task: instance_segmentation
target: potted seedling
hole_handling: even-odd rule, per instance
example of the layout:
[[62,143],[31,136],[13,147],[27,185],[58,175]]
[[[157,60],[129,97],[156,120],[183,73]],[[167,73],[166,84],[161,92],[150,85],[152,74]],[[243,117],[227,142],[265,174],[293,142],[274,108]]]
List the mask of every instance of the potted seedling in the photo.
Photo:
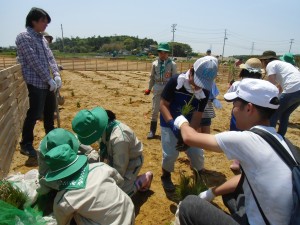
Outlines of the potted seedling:
[[13,186],[10,182],[3,180],[1,180],[0,183],[0,200],[1,200],[19,209],[23,209],[24,205],[28,199],[28,196],[22,192],[19,188]]
[[201,191],[202,192],[208,189],[206,183],[203,178],[194,167],[193,170],[193,175],[192,177],[185,175],[181,170],[180,173],[180,181],[178,186],[177,186],[175,191],[176,197],[179,201],[182,201],[186,196],[191,195],[199,195]]

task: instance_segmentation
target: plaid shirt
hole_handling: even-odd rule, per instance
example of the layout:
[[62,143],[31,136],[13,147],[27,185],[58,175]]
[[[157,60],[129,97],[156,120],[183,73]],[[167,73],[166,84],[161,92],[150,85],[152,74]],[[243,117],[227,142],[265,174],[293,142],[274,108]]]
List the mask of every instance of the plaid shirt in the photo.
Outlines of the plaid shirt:
[[59,70],[51,50],[50,49],[45,38],[41,34],[36,32],[31,28],[27,27],[26,31],[22,32],[17,36],[16,41],[17,50],[18,58],[22,68],[22,71],[25,82],[34,86],[41,89],[49,89],[48,81],[52,79],[50,71],[50,68],[54,76],[59,76]]

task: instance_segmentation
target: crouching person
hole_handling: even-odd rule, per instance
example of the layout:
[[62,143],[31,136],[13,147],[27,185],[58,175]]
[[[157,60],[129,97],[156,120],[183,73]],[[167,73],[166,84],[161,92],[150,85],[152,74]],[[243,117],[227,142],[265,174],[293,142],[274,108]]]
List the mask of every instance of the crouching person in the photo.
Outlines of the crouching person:
[[61,143],[52,148],[48,141],[46,147],[50,149],[44,154],[44,159],[49,168],[45,178],[45,182],[55,182],[58,186],[59,191],[54,200],[53,211],[58,224],[69,224],[73,217],[77,225],[113,224],[117,225],[122,224],[134,224],[135,213],[134,212],[134,206],[130,198],[116,185],[123,182],[123,179],[116,170],[101,162],[98,163],[88,164],[86,155],[77,155],[77,146],[65,139],[61,138]]
[[[197,146],[217,152],[224,152],[228,159],[238,159],[243,170],[242,178],[233,180],[236,187],[242,184],[245,199],[244,206],[244,213],[229,208],[232,215],[229,215],[214,206],[207,201],[202,199],[197,196],[189,196],[183,200],[179,207],[179,219],[181,225],[193,224],[202,225],[252,224],[289,224],[293,207],[293,197],[292,192],[293,188],[292,175],[291,170],[271,146],[264,138],[250,130],[253,127],[274,137],[292,157],[291,150],[281,135],[277,134],[275,128],[270,126],[270,118],[279,106],[278,89],[268,81],[246,78],[241,81],[236,92],[228,93],[224,95],[225,100],[233,102],[233,107],[232,112],[236,119],[236,124],[237,128],[244,131],[234,131],[224,132],[214,135],[198,133],[191,127],[186,119],[182,116],[177,117],[174,123],[177,128],[180,128],[183,139],[185,143],[191,146]],[[233,205],[228,202],[228,206]],[[230,185],[229,189],[233,190]]]
[[106,110],[100,107],[97,107],[91,110],[82,110],[77,113],[72,122],[72,129],[77,135],[80,142],[84,144],[89,145],[97,141],[100,141],[100,157],[102,161],[105,157],[109,165],[117,170],[124,179],[124,184],[119,187],[130,196],[131,196],[138,191],[147,191],[150,187],[154,175],[149,171],[142,175],[138,175],[143,164],[143,145],[137,138],[134,132],[125,124],[117,120],[115,115],[112,111]]

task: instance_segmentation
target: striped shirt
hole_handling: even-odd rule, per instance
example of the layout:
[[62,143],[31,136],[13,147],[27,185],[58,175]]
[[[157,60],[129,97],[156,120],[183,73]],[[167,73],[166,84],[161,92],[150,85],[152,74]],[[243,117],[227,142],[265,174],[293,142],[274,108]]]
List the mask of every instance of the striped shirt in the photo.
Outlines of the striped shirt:
[[23,76],[26,83],[34,86],[41,89],[49,89],[48,81],[52,80],[50,68],[54,76],[59,76],[58,68],[52,52],[48,46],[47,41],[43,36],[43,35],[35,31],[31,28],[27,27],[26,31],[22,32],[17,36],[16,40],[17,52],[19,61],[21,65]]

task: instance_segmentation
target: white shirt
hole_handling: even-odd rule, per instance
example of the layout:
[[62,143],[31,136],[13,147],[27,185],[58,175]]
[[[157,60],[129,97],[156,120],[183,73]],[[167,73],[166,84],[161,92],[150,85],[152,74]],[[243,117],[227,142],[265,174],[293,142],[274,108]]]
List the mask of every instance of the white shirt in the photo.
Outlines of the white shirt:
[[[245,131],[241,132],[237,131],[231,131],[229,132],[224,132],[216,135],[216,139],[219,145],[229,159],[238,159],[242,167],[245,172],[253,190],[266,217],[272,225],[280,225],[287,224],[290,219],[293,201],[292,196],[292,182],[291,171],[267,142],[258,135],[250,131]],[[245,207],[249,222],[252,225],[265,225],[265,224],[254,199],[248,183],[246,177],[243,186],[245,197]],[[290,151],[286,144],[283,140],[281,136],[277,134],[275,129],[271,127],[257,126],[255,127],[266,130],[277,138],[284,146],[290,153]]]
[[269,62],[266,68],[267,75],[275,75],[276,82],[282,87],[283,91],[283,93],[292,93],[300,90],[300,72],[296,67],[289,63],[284,62],[279,60],[276,60]]

